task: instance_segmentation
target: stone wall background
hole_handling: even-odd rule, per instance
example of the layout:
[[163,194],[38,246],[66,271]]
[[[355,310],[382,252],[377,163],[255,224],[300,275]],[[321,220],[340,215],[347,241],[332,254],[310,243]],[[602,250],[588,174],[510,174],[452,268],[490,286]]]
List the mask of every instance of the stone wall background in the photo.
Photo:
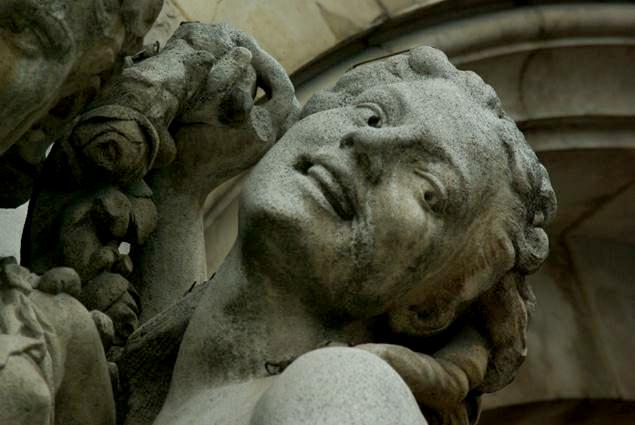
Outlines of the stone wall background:
[[[515,382],[502,392],[486,398],[483,423],[556,424],[635,424],[635,370],[632,366],[635,339],[635,155],[635,5],[621,2],[519,2],[462,0],[166,0],[161,15],[145,41],[164,43],[181,21],[228,22],[254,35],[261,45],[275,56],[293,77],[301,101],[320,88],[332,84],[350,65],[424,44],[443,49],[458,67],[475,70],[495,89],[547,167],[559,197],[559,216],[550,230],[553,253],[545,266],[532,280],[539,302],[531,329],[528,359]],[[217,269],[235,238],[237,222],[237,198],[243,178],[238,177],[216,189],[206,200],[206,236],[209,274]],[[19,234],[26,209],[23,205],[19,210],[0,210],[0,255],[16,255],[19,248]]]

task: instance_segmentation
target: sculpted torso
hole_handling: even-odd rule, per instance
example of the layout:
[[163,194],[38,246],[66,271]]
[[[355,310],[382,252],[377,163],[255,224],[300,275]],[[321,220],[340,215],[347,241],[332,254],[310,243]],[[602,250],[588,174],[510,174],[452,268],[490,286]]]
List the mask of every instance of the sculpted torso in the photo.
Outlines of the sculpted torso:
[[[53,148],[31,202],[24,254],[29,267],[40,274],[57,265],[76,268],[83,288],[75,294],[87,307],[104,312],[84,319],[97,338],[92,319],[106,321],[100,329],[103,343],[122,347],[138,326],[169,309],[193,283],[206,281],[202,211],[204,198],[215,186],[253,166],[240,196],[239,237],[220,270],[202,292],[181,343],[169,391],[155,425],[216,424],[470,424],[479,416],[479,396],[507,385],[525,355],[525,332],[533,295],[523,279],[543,262],[549,248],[543,227],[553,213],[555,201],[547,175],[490,88],[474,74],[457,71],[438,50],[423,48],[352,69],[330,90],[318,93],[300,110],[285,71],[248,36],[229,27],[183,24],[161,53],[135,59],[84,111]],[[264,100],[253,103],[257,84],[267,91]],[[116,250],[123,240],[133,245],[129,256]],[[105,359],[101,347],[93,360],[105,371]]]

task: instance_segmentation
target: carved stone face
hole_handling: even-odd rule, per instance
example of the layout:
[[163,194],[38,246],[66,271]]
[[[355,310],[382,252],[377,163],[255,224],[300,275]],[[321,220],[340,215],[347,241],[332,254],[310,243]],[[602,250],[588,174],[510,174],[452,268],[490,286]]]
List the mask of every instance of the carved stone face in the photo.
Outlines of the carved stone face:
[[429,79],[376,86],[361,93],[350,105],[313,114],[294,125],[260,162],[249,177],[241,199],[240,244],[252,267],[293,291],[297,291],[313,304],[335,314],[368,317],[415,300],[403,298],[416,289],[421,295],[420,304],[437,293],[444,278],[437,273],[465,243],[468,226],[490,207],[501,185],[509,181],[507,161],[494,127],[496,116],[480,107],[463,91],[447,80]]
[[72,115],[67,109],[75,109],[72,99],[67,98],[96,83],[91,78],[111,67],[121,46],[125,34],[121,19],[113,10],[108,0],[54,0],[50,1],[28,0],[3,0],[0,7],[0,104],[3,108],[0,129],[0,155],[14,143],[63,98],[67,97],[62,109],[54,112],[64,119]]

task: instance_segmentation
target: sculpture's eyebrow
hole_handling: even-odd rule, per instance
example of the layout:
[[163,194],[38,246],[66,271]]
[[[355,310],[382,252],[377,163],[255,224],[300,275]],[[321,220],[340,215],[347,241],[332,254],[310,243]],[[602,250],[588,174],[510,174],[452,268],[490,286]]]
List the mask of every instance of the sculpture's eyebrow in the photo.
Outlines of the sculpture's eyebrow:
[[432,134],[423,126],[411,126],[412,130],[411,137],[415,138],[419,160],[421,155],[425,155],[425,160],[433,160],[447,165],[456,176],[459,181],[453,185],[447,185],[447,189],[449,198],[455,198],[457,187],[460,190],[467,187],[467,176],[465,168],[461,166],[461,161],[459,161],[443,146],[443,142],[439,138]]
[[355,103],[368,102],[377,103],[385,109],[389,117],[389,122],[396,124],[404,115],[407,109],[407,102],[401,91],[396,87],[392,85],[382,85],[384,86],[373,87],[364,91],[355,97]]
[[428,155],[455,168],[460,171],[458,166],[455,160],[449,152],[444,148],[439,140],[435,136],[430,134],[423,126],[417,126],[413,128],[414,137],[417,139],[417,146]]

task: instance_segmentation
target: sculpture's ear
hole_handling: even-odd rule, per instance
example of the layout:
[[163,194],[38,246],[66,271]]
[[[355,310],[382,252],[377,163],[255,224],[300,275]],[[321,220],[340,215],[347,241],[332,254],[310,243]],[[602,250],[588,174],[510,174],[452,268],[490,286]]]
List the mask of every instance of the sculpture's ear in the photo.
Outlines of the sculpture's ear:
[[124,53],[130,55],[136,53],[141,49],[143,38],[153,25],[159,14],[163,6],[163,0],[122,0],[121,7],[121,12],[126,30],[126,39],[124,45]]

